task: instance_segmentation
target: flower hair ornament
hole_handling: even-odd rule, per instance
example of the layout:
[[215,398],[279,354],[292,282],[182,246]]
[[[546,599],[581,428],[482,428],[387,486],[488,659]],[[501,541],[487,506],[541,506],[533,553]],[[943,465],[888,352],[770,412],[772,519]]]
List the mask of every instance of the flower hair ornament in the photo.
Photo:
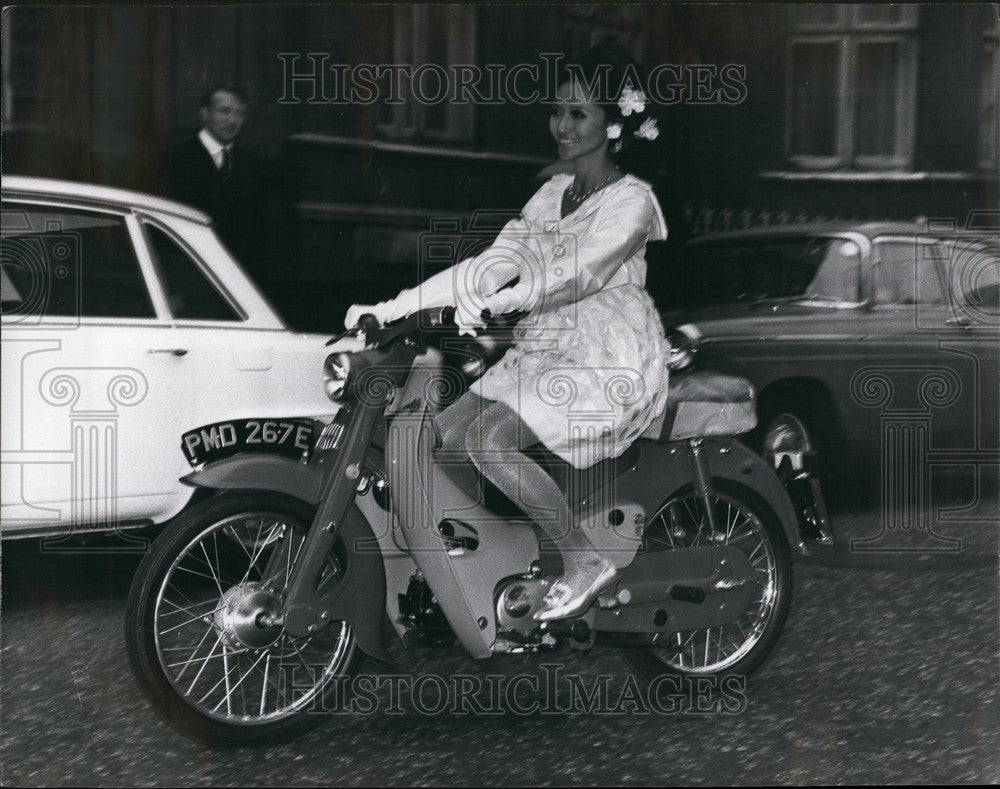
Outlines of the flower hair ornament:
[[[644,112],[648,100],[643,92],[632,87],[630,82],[623,89],[617,104],[622,116],[626,117]],[[637,130],[633,132],[633,137],[642,140],[655,140],[659,135],[656,119],[648,117],[642,123]],[[614,153],[620,152],[622,148],[621,136],[624,128],[622,122],[613,122],[606,127],[606,135],[609,140],[615,140],[611,148]]]
[[650,117],[644,120],[640,126],[633,134],[634,138],[654,141],[659,135],[656,119]]
[[640,113],[644,111],[647,101],[645,94],[640,90],[633,89],[629,82],[624,88],[618,101],[618,106],[623,116],[627,117],[633,113]]

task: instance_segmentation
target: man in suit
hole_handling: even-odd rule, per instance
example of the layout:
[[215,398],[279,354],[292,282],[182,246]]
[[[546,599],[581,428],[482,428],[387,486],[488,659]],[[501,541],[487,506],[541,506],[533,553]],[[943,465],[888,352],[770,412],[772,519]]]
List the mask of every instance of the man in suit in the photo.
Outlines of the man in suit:
[[203,127],[196,135],[172,147],[167,154],[167,171],[171,194],[177,200],[194,206],[206,212],[211,218],[219,236],[236,258],[254,273],[259,273],[260,254],[263,246],[264,211],[265,193],[259,168],[251,155],[236,144],[246,119],[248,101],[239,86],[221,83],[214,86],[202,96],[200,112]]

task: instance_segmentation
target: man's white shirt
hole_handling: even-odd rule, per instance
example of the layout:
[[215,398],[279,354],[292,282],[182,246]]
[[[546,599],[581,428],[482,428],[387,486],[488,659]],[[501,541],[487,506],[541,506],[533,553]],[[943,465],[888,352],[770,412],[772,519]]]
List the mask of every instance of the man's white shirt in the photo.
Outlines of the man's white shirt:
[[216,169],[221,170],[223,165],[223,152],[229,150],[231,154],[231,145],[225,146],[218,142],[207,130],[203,128],[198,132],[198,138],[207,151],[211,156],[215,165]]

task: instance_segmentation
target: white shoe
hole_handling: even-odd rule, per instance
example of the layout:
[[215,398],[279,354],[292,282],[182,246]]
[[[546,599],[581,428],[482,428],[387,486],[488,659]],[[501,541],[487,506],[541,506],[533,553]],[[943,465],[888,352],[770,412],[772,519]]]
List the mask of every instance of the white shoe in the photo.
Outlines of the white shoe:
[[613,564],[607,563],[604,568],[584,590],[574,594],[574,590],[563,581],[559,580],[554,583],[545,598],[547,607],[535,613],[533,617],[534,621],[550,621],[572,617],[585,611],[594,598],[605,589],[616,581],[618,576],[617,570]]

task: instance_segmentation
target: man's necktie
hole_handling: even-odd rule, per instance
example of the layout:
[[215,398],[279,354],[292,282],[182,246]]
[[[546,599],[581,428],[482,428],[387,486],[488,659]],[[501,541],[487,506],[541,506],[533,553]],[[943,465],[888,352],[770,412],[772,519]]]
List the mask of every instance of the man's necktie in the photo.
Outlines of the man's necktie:
[[232,169],[231,153],[228,148],[223,148],[222,153],[222,161],[220,171],[223,179],[228,180],[231,175]]

